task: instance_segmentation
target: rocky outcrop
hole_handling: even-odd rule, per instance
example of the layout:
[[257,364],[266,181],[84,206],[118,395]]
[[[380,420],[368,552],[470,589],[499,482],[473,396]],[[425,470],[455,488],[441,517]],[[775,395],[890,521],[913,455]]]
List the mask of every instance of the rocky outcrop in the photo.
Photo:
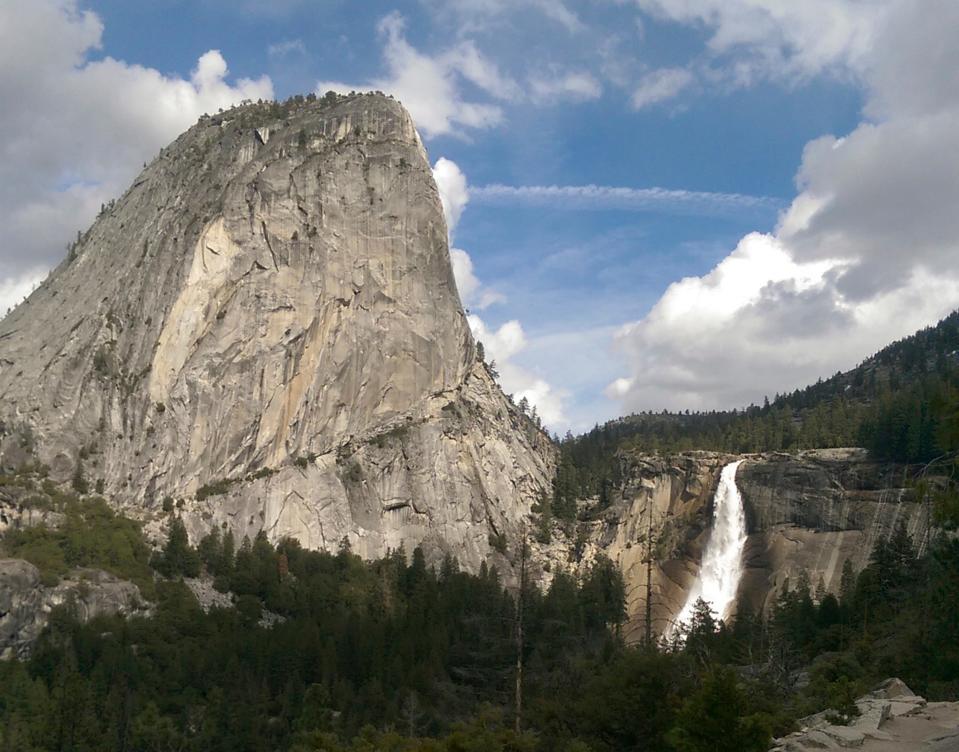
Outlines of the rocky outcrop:
[[[673,616],[682,608],[688,591],[698,575],[699,563],[708,535],[712,499],[722,467],[732,459],[730,454],[697,452],[671,456],[624,454],[620,457],[623,483],[612,490],[610,506],[583,525],[586,540],[578,568],[584,570],[599,556],[608,556],[621,570],[625,579],[628,620],[623,633],[628,642],[640,641],[644,633],[648,581],[651,593],[653,633],[659,634],[665,631]],[[574,544],[562,540],[555,567],[564,567],[565,550]],[[652,548],[651,567],[646,553]]]
[[25,656],[47,623],[51,611],[58,606],[69,606],[81,621],[119,613],[128,614],[148,612],[137,586],[100,570],[90,569],[76,569],[54,586],[44,586],[39,570],[27,561],[16,559],[0,559],[0,659]]
[[883,752],[889,750],[905,752],[945,752],[959,748],[959,703],[941,702],[928,703],[924,698],[916,695],[900,679],[888,679],[873,691],[856,701],[857,715],[847,724],[839,724],[836,711],[825,711],[800,721],[800,730],[775,741],[771,752],[806,752],[810,750],[834,750],[857,748],[869,752]]
[[531,504],[551,486],[554,448],[508,401],[480,362],[453,281],[442,209],[425,152],[408,114],[397,102],[381,95],[358,95],[330,100],[244,106],[201,121],[159,155],[81,238],[67,259],[30,298],[0,323],[0,410],[9,434],[3,444],[4,463],[29,439],[55,479],[68,479],[82,458],[86,476],[103,481],[107,495],[158,533],[163,499],[177,500],[194,538],[216,525],[231,527],[239,538],[264,530],[272,537],[293,536],[312,548],[335,548],[346,538],[357,552],[372,557],[398,546],[424,544],[434,556],[453,551],[472,570],[488,555],[490,534],[514,536]]
[[848,559],[856,573],[865,566],[878,538],[889,537],[900,523],[905,525],[920,553],[926,548],[931,529],[929,506],[917,503],[915,492],[908,486],[906,467],[875,462],[861,449],[808,450],[795,455],[771,454],[746,459],[736,478],[744,501],[750,534],[744,553],[745,571],[740,591],[754,609],[767,608],[788,579],[794,582],[806,572],[814,589],[821,584],[829,591],[838,594],[843,564]]
[[63,514],[54,509],[47,494],[38,493],[32,486],[0,482],[0,538],[8,531],[41,525],[55,527],[62,522]]
[[[623,483],[611,492],[612,504],[581,527],[586,537],[580,569],[603,554],[620,566],[627,584],[627,640],[636,641],[645,633],[647,571],[651,576],[653,633],[661,635],[682,607],[696,578],[711,524],[713,498],[722,466],[737,459],[745,459],[736,476],[747,516],[748,532],[739,596],[757,610],[768,607],[785,583],[806,574],[814,588],[821,582],[829,591],[838,592],[843,563],[848,558],[856,572],[863,568],[878,537],[888,537],[902,521],[920,550],[929,541],[929,509],[917,503],[913,493],[905,484],[904,468],[873,462],[862,449],[808,450],[795,454],[734,455],[709,452],[691,452],[668,456],[623,453],[620,458]],[[572,546],[566,541],[551,548],[555,566],[564,566],[560,550]],[[651,537],[652,565],[646,561]]]

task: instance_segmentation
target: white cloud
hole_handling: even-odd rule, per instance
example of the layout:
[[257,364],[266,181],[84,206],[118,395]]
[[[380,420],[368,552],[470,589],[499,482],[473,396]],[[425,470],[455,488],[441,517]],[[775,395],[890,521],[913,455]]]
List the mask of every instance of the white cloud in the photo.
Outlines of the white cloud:
[[0,255],[0,279],[6,290],[62,259],[67,241],[93,220],[100,203],[120,194],[144,163],[202,114],[246,99],[271,98],[273,89],[268,78],[227,83],[227,64],[215,49],[202,56],[189,80],[109,58],[92,61],[87,57],[99,48],[104,26],[94,13],[80,10],[76,0],[34,0],[29,3],[0,3],[0,101],[13,105],[0,108],[0,217],[6,235]]
[[606,395],[621,399],[628,410],[667,407],[732,407],[762,398],[762,394],[791,389],[852,365],[887,343],[931,323],[959,305],[959,142],[959,82],[954,75],[959,59],[953,31],[959,23],[959,6],[949,0],[890,0],[886,2],[773,3],[756,0],[639,0],[640,4],[682,22],[704,24],[713,30],[710,46],[728,57],[723,64],[768,76],[851,75],[865,87],[867,119],[842,139],[827,135],[807,145],[797,177],[799,193],[772,235],[750,235],[708,275],[675,282],[645,318],[624,328],[616,338],[632,367],[609,386]]
[[440,197],[450,236],[454,234],[455,228],[464,209],[469,200],[470,196],[466,178],[456,163],[451,160],[441,157],[436,162],[433,168],[433,175]]
[[633,93],[631,99],[632,107],[637,110],[673,99],[693,84],[696,79],[690,71],[680,68],[665,68],[653,71],[643,76]]
[[859,67],[864,68],[870,97],[866,107],[867,114],[878,119],[909,115],[928,115],[954,108],[959,100],[959,45],[955,40],[955,31],[959,22],[959,4],[948,0],[902,1],[893,4],[881,24],[876,24],[875,42],[863,57]]
[[554,72],[548,74],[534,75],[529,78],[529,87],[531,96],[534,102],[541,103],[555,103],[565,101],[585,101],[597,99],[602,95],[602,86],[598,80],[587,72]]
[[[515,363],[512,359],[526,348],[528,343],[521,324],[516,320],[507,321],[497,329],[490,329],[478,315],[470,313],[467,317],[473,336],[484,345],[487,360],[495,360],[500,374],[500,382],[506,392],[513,393],[516,402],[525,396],[531,405],[535,405],[539,414],[547,425],[555,429],[567,426],[567,420],[563,408],[563,402],[567,395],[553,388],[547,381]],[[465,175],[456,163],[446,158],[439,158],[432,169],[450,234],[455,230],[460,217],[470,198],[470,192]],[[454,276],[462,302],[468,309],[483,310],[496,303],[505,302],[505,296],[483,285],[475,273],[471,256],[461,248],[451,248],[450,253]]]
[[741,213],[745,210],[775,210],[782,207],[778,200],[767,197],[725,193],[692,191],[683,189],[646,188],[588,185],[512,186],[494,184],[471,187],[471,197],[477,202],[492,205],[514,205],[518,203],[572,209],[621,210],[642,211],[657,210],[688,214],[710,214]]
[[384,57],[388,74],[359,85],[321,80],[315,89],[319,94],[329,90],[341,92],[372,89],[385,91],[394,95],[406,106],[418,127],[430,136],[454,133],[463,127],[486,128],[497,125],[503,121],[502,108],[497,105],[466,100],[460,91],[463,80],[472,83],[494,99],[509,100],[519,95],[518,84],[504,75],[469,42],[463,42],[434,57],[416,50],[405,38],[405,22],[397,12],[387,16],[380,22],[379,32],[385,40]]
[[21,302],[40,285],[48,273],[46,268],[41,267],[28,270],[4,279],[0,279],[0,317],[4,316],[11,309]]
[[513,359],[527,347],[527,339],[520,323],[515,320],[508,321],[496,329],[490,329],[480,317],[470,314],[468,320],[474,337],[484,345],[487,360],[494,360],[500,375],[500,382],[505,392],[512,394],[514,401],[518,402],[525,397],[536,410],[546,425],[555,431],[568,426],[564,405],[568,395],[554,388],[544,379],[515,363]]
[[572,11],[560,0],[528,0],[529,4],[535,9],[540,11],[549,18],[563,25],[568,31],[573,32],[581,31],[584,27],[578,16]]
[[[451,243],[454,232],[462,212],[469,200],[470,194],[466,178],[456,163],[441,156],[433,166],[433,175],[440,197]],[[451,261],[455,280],[464,306],[483,310],[491,305],[505,301],[504,295],[482,285],[474,272],[472,259],[465,250],[451,247]]]
[[661,409],[710,409],[740,406],[808,384],[843,367],[849,367],[896,338],[935,321],[959,301],[959,280],[917,270],[905,284],[862,301],[848,300],[834,286],[844,262],[828,261],[797,263],[774,236],[754,234],[743,239],[735,251],[708,274],[674,283],[644,319],[623,328],[615,338],[630,364],[630,375],[616,380],[607,387],[607,397],[621,400],[626,410]]
[[744,84],[758,77],[807,78],[824,72],[845,73],[855,70],[874,44],[874,28],[897,0],[803,0],[799,3],[788,0],[636,0],[637,6],[656,17],[708,28],[712,33],[707,46],[715,55],[730,55],[736,61],[729,69]]
[[472,259],[466,251],[453,247],[450,252],[454,275],[463,304],[468,308],[483,310],[494,304],[506,302],[506,298],[503,294],[484,286],[476,276],[474,272]]
[[495,19],[499,20],[511,16],[522,10],[529,10],[542,15],[565,28],[569,32],[573,33],[583,30],[583,24],[577,15],[561,0],[424,0],[424,4],[432,8],[435,12],[452,16],[458,27],[473,30],[484,28]]
[[440,63],[449,70],[454,70],[465,79],[496,98],[513,101],[522,97],[522,90],[512,78],[501,73],[495,64],[482,55],[472,41],[466,40],[439,56]]
[[306,55],[306,47],[301,39],[291,39],[268,45],[267,52],[270,57],[284,57],[296,55]]

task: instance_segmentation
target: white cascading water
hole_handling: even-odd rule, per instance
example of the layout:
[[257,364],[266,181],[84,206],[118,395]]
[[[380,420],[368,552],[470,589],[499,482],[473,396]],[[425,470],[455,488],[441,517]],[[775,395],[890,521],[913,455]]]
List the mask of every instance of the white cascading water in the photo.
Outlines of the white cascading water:
[[747,537],[743,502],[735,481],[736,471],[743,460],[739,460],[725,466],[722,470],[718,486],[715,494],[712,531],[704,552],[699,578],[688,594],[686,603],[668,632],[668,636],[673,637],[681,626],[690,622],[697,600],[701,598],[710,605],[710,610],[720,618],[727,618],[735,600],[742,572],[742,555]]

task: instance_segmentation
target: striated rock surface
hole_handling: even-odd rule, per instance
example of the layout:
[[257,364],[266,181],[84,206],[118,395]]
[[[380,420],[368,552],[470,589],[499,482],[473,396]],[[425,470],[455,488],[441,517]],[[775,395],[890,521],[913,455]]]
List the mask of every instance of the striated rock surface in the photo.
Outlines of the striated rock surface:
[[108,573],[93,569],[77,569],[53,587],[44,586],[38,569],[28,562],[18,559],[0,559],[0,659],[25,656],[47,623],[50,613],[55,607],[67,605],[74,609],[78,618],[85,621],[95,617],[120,613],[129,614],[146,611],[139,590],[135,584],[119,579]]
[[471,569],[489,554],[489,534],[515,535],[531,503],[550,487],[555,449],[508,401],[479,362],[453,279],[442,210],[425,151],[404,108],[383,95],[357,95],[328,101],[243,106],[200,122],[162,152],[82,237],[67,258],[29,299],[0,323],[0,412],[7,429],[2,461],[10,463],[28,442],[59,480],[69,478],[81,460],[85,474],[134,515],[159,523],[162,500],[176,499],[194,538],[215,525],[231,527],[239,538],[264,530],[274,539],[289,535],[314,548],[335,548],[346,538],[360,554],[373,557],[398,546],[423,543],[433,555],[454,552]]
[[878,538],[889,538],[900,523],[905,525],[920,553],[926,547],[931,530],[930,509],[916,502],[914,491],[906,486],[906,470],[903,466],[874,462],[863,449],[827,449],[802,451],[796,455],[772,454],[746,459],[736,478],[745,504],[749,536],[744,554],[745,571],[740,590],[755,610],[768,607],[788,578],[794,582],[805,571],[815,589],[821,582],[828,591],[838,594],[843,564],[848,559],[857,573],[865,566]]
[[[651,572],[651,582],[653,633],[657,635],[665,631],[674,615],[679,612],[697,576],[710,525],[711,503],[722,467],[733,459],[730,455],[708,452],[692,452],[673,456],[625,454],[621,457],[623,484],[612,491],[610,506],[586,525],[587,537],[580,566],[588,566],[600,555],[607,556],[621,568],[626,586],[628,620],[623,634],[627,641],[640,641],[644,635],[647,591],[647,571]],[[650,537],[652,541],[652,567],[646,566]]]
[[[713,497],[722,467],[737,459],[745,459],[737,474],[737,485],[744,500],[748,533],[739,596],[757,610],[768,607],[788,579],[794,583],[804,571],[814,588],[821,582],[829,591],[838,592],[843,563],[848,558],[856,572],[863,568],[878,537],[891,535],[901,520],[920,549],[929,541],[929,509],[917,503],[911,490],[904,487],[904,468],[872,462],[863,450],[855,449],[808,450],[795,454],[732,455],[712,452],[690,452],[669,456],[628,453],[621,455],[622,484],[611,491],[612,504],[582,526],[586,537],[580,568],[605,554],[622,568],[627,587],[627,640],[641,640],[645,627],[647,571],[651,572],[653,634],[661,634],[682,606],[696,578],[711,526]],[[564,542],[547,550],[557,566],[565,566],[562,552],[572,544]],[[652,536],[652,567],[647,567],[647,540]]]

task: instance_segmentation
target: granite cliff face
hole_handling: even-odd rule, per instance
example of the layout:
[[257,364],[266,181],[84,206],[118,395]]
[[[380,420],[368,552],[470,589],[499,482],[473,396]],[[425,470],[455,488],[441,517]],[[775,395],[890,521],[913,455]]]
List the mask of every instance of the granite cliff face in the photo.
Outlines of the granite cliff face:
[[788,578],[794,583],[805,570],[814,588],[821,582],[830,592],[838,593],[844,560],[849,559],[856,572],[865,566],[878,538],[889,537],[900,523],[904,524],[920,553],[927,547],[931,531],[930,507],[918,503],[903,466],[875,462],[862,449],[827,449],[804,451],[797,455],[773,454],[750,458],[741,466],[737,481],[744,501],[750,535],[744,553],[745,571],[740,591],[755,609],[766,608]]
[[345,539],[366,557],[422,543],[433,553],[454,552],[466,567],[475,567],[489,554],[489,534],[515,535],[531,503],[550,486],[554,457],[553,444],[510,404],[480,362],[453,282],[444,217],[426,154],[408,114],[398,103],[381,95],[356,95],[331,101],[248,105],[202,120],[161,153],[118,201],[110,205],[38,290],[0,323],[0,409],[6,428],[2,461],[14,462],[28,443],[59,479],[69,478],[78,465],[131,515],[158,520],[164,498],[176,501],[193,536],[218,524],[240,537],[264,530],[274,539],[289,535],[314,548],[335,548]]
[[[713,499],[721,468],[736,459],[744,459],[736,478],[747,516],[747,538],[739,595],[755,609],[767,608],[786,581],[807,573],[814,588],[821,581],[829,591],[838,592],[843,563],[848,558],[857,572],[865,566],[877,538],[890,535],[902,520],[918,546],[926,545],[930,533],[928,511],[904,485],[903,468],[871,461],[862,449],[804,451],[797,454],[734,455],[710,452],[692,452],[671,456],[621,454],[623,484],[612,491],[612,504],[587,525],[582,566],[604,554],[620,566],[626,579],[628,620],[625,635],[628,640],[640,640],[644,631],[648,569],[651,573],[653,633],[662,633],[683,605],[696,578],[709,534]],[[647,542],[652,534],[652,567],[647,567]]]

